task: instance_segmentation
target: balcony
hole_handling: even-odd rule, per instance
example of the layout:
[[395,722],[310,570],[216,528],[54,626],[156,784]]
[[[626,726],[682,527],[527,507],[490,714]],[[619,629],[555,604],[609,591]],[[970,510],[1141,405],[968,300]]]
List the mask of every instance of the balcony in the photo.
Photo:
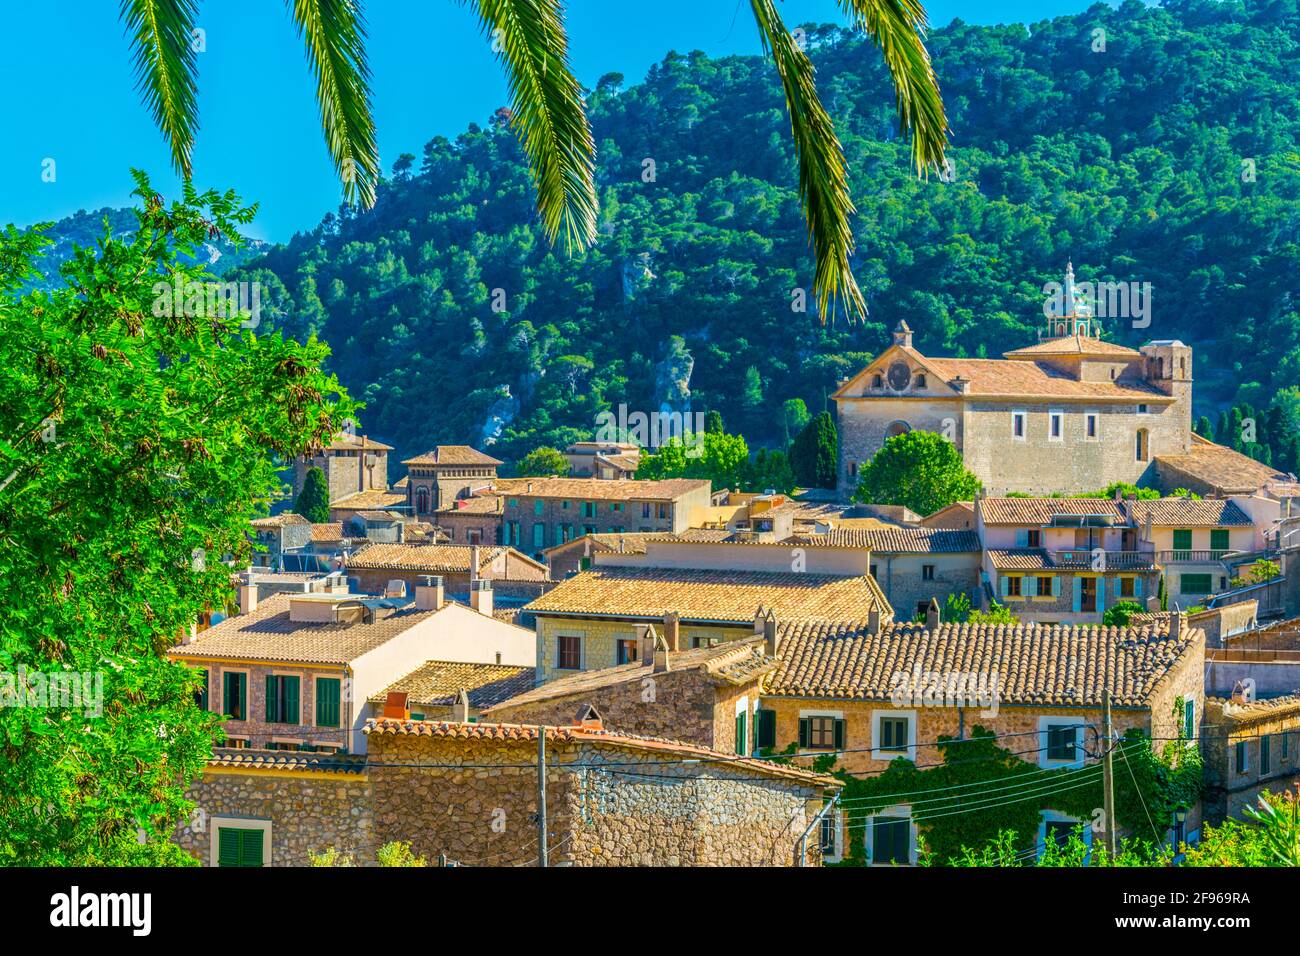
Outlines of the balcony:
[[1135,570],[1144,570],[1152,568],[1155,555],[1153,551],[1116,551],[1080,548],[1067,550],[1058,550],[1051,552],[1053,564],[1059,567],[1106,571],[1130,569]]
[[1206,563],[1221,564],[1228,555],[1235,553],[1225,549],[1223,550],[1162,550],[1157,553],[1157,560],[1161,565],[1176,564],[1191,564]]

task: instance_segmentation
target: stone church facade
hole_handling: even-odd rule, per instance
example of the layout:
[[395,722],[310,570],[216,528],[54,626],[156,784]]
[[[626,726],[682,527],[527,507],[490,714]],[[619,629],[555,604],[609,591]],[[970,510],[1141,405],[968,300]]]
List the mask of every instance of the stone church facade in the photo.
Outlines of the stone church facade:
[[1100,340],[1089,306],[1074,291],[1073,274],[1068,272],[1061,306],[1054,310],[1038,343],[1005,353],[1003,359],[929,358],[913,348],[911,330],[900,321],[890,347],[834,393],[840,437],[838,492],[846,500],[856,489],[859,471],[892,435],[919,429],[945,435],[960,449],[966,465],[994,496],[1017,491],[1036,495],[1096,491],[1116,481],[1156,485],[1156,457],[1186,455],[1192,450],[1192,350],[1178,340],[1153,341],[1135,350]]

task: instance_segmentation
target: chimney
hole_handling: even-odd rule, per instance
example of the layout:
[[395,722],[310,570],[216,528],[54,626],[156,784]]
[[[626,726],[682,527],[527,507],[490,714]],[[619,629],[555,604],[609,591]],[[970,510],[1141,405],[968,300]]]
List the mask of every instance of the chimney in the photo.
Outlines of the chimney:
[[765,644],[765,654],[770,657],[776,657],[779,641],[777,630],[777,622],[774,612],[769,608],[763,622],[763,633]]
[[669,647],[663,636],[659,636],[655,642],[653,654],[653,673],[662,673],[670,671],[669,652]]
[[492,617],[494,608],[494,599],[491,580],[476,579],[471,582],[470,599],[472,608],[484,616]]
[[477,580],[480,561],[480,552],[478,543],[470,546],[470,566],[469,573],[471,582]]
[[585,703],[580,708],[575,717],[574,725],[584,730],[603,731],[603,717],[594,705],[590,703]]
[[1175,608],[1170,614],[1169,634],[1172,639],[1180,639],[1182,636],[1184,625],[1183,615],[1180,609]]
[[239,589],[239,596],[240,614],[249,614],[256,610],[258,603],[258,586],[253,582],[251,574],[241,578]]
[[926,625],[928,630],[933,631],[937,629],[940,623],[941,617],[940,609],[936,598],[932,597],[931,601],[926,611]]
[[384,704],[383,715],[384,719],[392,719],[405,720],[409,719],[408,698],[407,692],[394,691],[388,693]]
[[440,610],[445,602],[445,595],[444,580],[441,576],[421,575],[415,589],[415,602],[418,610]]
[[754,631],[755,636],[764,634],[764,628],[766,616],[766,611],[763,605],[759,604],[755,614]]
[[663,638],[669,650],[676,652],[680,650],[680,614],[674,610],[664,614],[664,631]]
[[461,723],[468,723],[470,707],[468,696],[465,689],[461,687],[456,702],[453,704],[451,718],[452,722]]
[[636,626],[637,634],[637,648],[638,660],[645,663],[652,663],[657,636],[652,625],[646,624],[640,624]]
[[881,628],[881,614],[878,607],[874,606],[869,610],[868,625],[868,633],[873,636],[878,636]]
[[387,584],[385,591],[385,597],[406,597],[407,591],[406,581],[402,579],[390,579]]

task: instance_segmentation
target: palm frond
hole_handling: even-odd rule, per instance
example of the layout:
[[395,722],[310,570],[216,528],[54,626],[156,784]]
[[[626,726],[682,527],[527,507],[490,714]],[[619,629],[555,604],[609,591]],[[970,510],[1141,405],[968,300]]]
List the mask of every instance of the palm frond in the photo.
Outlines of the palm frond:
[[317,81],[317,95],[322,125],[329,151],[343,184],[345,200],[359,201],[366,209],[374,204],[376,183],[379,177],[379,160],[374,124],[370,106],[369,73],[365,48],[365,25],[359,0],[287,0],[300,37],[304,39],[308,58]]
[[137,89],[168,142],[174,167],[187,180],[192,174],[191,156],[197,127],[196,50],[193,44],[193,33],[196,10],[195,0],[121,0],[120,13],[133,47]]
[[786,28],[771,0],[750,0],[765,48],[772,54],[785,94],[799,166],[799,190],[804,206],[809,236],[816,258],[814,289],[820,316],[827,317],[829,309],[843,304],[850,317],[866,315],[866,305],[848,262],[854,246],[850,218],[855,209],[849,193],[843,151],[830,118],[817,97],[812,63]]
[[925,11],[919,0],[839,0],[840,5],[858,28],[868,34],[880,49],[894,84],[901,128],[912,136],[912,153],[918,172],[943,166],[948,127],[936,76],[923,41],[928,24]]
[[562,232],[567,249],[587,247],[595,238],[598,206],[594,182],[594,145],[580,86],[569,69],[562,9],[558,0],[476,0],[483,31],[490,37],[506,68],[511,99],[512,122],[528,157],[537,189],[537,203],[545,234],[552,243]]

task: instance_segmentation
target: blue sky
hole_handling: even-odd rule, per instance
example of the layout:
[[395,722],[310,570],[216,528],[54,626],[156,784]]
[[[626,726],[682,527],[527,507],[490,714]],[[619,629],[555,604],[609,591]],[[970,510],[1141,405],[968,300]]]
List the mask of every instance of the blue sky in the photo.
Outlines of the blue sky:
[[[42,0],[9,5],[0,39],[0,82],[9,94],[0,103],[0,123],[6,131],[6,148],[0,151],[0,223],[30,224],[86,209],[129,204],[129,167],[143,167],[166,195],[176,190],[165,147],[136,91],[117,3],[109,0]],[[195,151],[195,183],[201,187],[232,188],[261,208],[249,235],[280,241],[314,225],[339,202],[340,193],[320,132],[311,76],[284,3],[273,0],[201,0],[198,24],[205,31],[207,50],[199,55],[200,130]],[[417,154],[433,135],[455,136],[470,122],[482,122],[508,98],[501,71],[470,9],[449,0],[371,0],[366,5],[373,98],[384,170],[403,151]],[[668,51],[702,50],[712,55],[761,52],[750,12],[745,0],[567,0],[572,63],[579,80],[590,87],[606,72],[619,72],[634,83]],[[926,3],[934,26],[948,23],[956,16],[977,23],[1029,22],[1088,8],[1090,0],[1004,0],[973,6],[953,0]],[[785,22],[843,22],[834,0],[782,0]],[[44,160],[55,160],[55,181],[41,181]]]

